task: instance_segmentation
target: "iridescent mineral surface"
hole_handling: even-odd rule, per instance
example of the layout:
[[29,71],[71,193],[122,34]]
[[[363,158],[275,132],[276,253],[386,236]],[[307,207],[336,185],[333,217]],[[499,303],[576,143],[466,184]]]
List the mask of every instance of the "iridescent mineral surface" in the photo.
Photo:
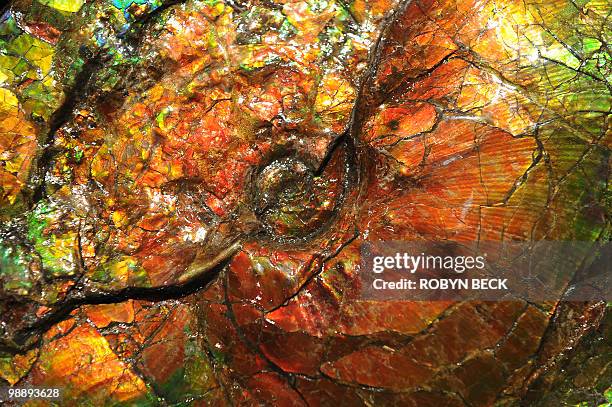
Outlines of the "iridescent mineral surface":
[[611,105],[610,2],[595,0],[369,0],[199,0],[15,0],[4,9],[0,24],[0,385],[63,388],[62,405],[297,405],[506,406],[600,404],[611,382],[609,316],[604,303],[450,302],[366,301],[359,300],[359,247],[368,240],[534,241],[539,240],[610,240],[610,109]]

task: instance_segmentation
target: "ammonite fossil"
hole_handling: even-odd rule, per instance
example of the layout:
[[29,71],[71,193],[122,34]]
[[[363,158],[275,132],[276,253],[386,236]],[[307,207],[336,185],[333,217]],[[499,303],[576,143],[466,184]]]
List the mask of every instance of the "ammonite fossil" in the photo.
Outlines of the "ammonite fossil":
[[0,18],[0,384],[0,400],[9,402],[5,388],[60,388],[61,398],[28,400],[27,405],[137,405],[548,406],[605,404],[611,382],[609,315],[605,301],[376,301],[360,297],[360,247],[368,241],[476,241],[515,242],[560,241],[605,242],[610,240],[610,205],[611,5],[608,1],[428,0],[16,0],[6,5]]

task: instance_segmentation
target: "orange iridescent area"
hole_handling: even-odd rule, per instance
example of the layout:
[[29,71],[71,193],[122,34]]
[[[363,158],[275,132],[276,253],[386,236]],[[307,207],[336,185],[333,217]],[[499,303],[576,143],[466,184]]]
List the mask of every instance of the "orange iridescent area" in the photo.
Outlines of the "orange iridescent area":
[[[342,1],[286,1],[84,2],[48,1],[41,10],[17,1],[0,21],[0,245],[0,384],[63,388],[65,405],[333,405],[479,406],[502,405],[545,405],[541,394],[562,392],[568,403],[578,404],[582,389],[606,389],[605,357],[582,363],[562,358],[582,341],[600,334],[606,304],[368,301],[360,299],[360,247],[364,242],[384,240],[472,241],[609,240],[610,71],[608,3],[595,1]],[[574,379],[571,364],[583,365],[588,379]],[[566,375],[577,390],[566,390]]]

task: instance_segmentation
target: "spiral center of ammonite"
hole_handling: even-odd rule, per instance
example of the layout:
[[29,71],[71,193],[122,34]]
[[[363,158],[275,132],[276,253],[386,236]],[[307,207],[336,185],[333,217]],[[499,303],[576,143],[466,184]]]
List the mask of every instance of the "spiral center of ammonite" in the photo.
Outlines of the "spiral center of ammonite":
[[293,239],[306,238],[316,233],[329,221],[335,210],[340,192],[339,181],[337,177],[328,178],[324,172],[319,176],[304,162],[297,157],[285,157],[273,161],[262,169],[257,175],[254,185],[254,211],[268,232],[272,237],[284,239]]

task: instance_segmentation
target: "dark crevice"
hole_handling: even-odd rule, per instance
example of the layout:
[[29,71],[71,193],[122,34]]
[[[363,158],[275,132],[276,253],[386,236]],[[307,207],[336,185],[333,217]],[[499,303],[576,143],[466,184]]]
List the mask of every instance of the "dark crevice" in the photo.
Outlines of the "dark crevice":
[[58,151],[52,147],[57,132],[62,126],[73,118],[73,112],[79,102],[83,100],[89,93],[89,84],[94,73],[103,66],[103,62],[102,53],[98,53],[86,62],[75,78],[73,87],[65,91],[65,99],[63,103],[52,115],[49,122],[49,129],[43,142],[44,148],[39,158],[34,178],[37,183],[32,192],[32,199],[30,207],[32,207],[38,202],[47,197],[45,178],[53,159]]
[[[90,84],[93,77],[104,65],[109,56],[100,49],[94,56],[86,60],[82,68],[76,76],[72,87],[64,89],[65,97],[63,104],[53,113],[49,121],[47,136],[42,142],[44,147],[32,176],[35,185],[31,194],[30,208],[47,197],[47,190],[45,181],[46,175],[50,168],[53,159],[59,152],[53,145],[57,131],[72,119],[74,110],[84,99],[90,95]],[[140,35],[156,17],[173,6],[183,3],[187,0],[171,0],[155,9],[133,24],[123,36],[127,42],[134,41],[139,49],[142,45],[142,40],[145,36]]]
[[354,166],[359,164],[358,156],[356,148],[358,144],[357,138],[362,123],[368,112],[363,109],[368,92],[377,72],[385,39],[390,29],[411,1],[405,0],[391,13],[387,16],[381,24],[381,28],[380,33],[370,51],[367,63],[367,68],[359,82],[359,87],[347,127],[347,130],[331,142],[315,173],[317,175],[322,174],[325,168],[330,161],[338,147],[344,145],[349,161]]
[[[224,255],[209,268],[203,270],[190,280],[178,284],[154,287],[127,287],[115,292],[107,292],[80,294],[79,290],[75,290],[73,295],[65,300],[53,310],[32,324],[16,332],[13,336],[13,344],[0,344],[0,351],[12,353],[23,353],[31,349],[40,342],[39,336],[46,332],[54,325],[68,318],[71,312],[83,305],[116,304],[129,300],[138,300],[156,302],[183,298],[200,290],[210,285],[231,261],[236,251],[236,249]],[[32,338],[38,337],[38,341],[32,342]]]

